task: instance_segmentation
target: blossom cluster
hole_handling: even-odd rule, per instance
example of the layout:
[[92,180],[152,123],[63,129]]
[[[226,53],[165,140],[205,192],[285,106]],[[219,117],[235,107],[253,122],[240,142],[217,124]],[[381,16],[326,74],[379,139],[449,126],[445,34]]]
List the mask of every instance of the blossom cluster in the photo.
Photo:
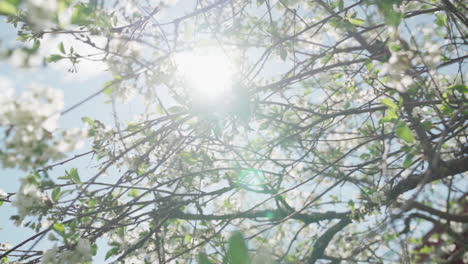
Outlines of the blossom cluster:
[[56,13],[58,9],[58,5],[57,1],[43,0],[26,0],[26,7],[30,12],[30,17],[32,18],[32,22],[37,30],[45,28],[51,24],[51,14]]
[[58,160],[63,158],[65,153],[76,149],[80,147],[82,143],[80,139],[86,136],[84,130],[76,129],[61,130],[60,133],[55,133],[57,129],[60,113],[64,106],[62,91],[39,85],[34,85],[28,90],[15,97],[13,88],[0,86],[2,93],[0,96],[0,133],[4,134],[5,144],[0,147],[0,164],[7,168],[20,167],[23,171],[42,166],[51,160]]
[[22,179],[21,185],[18,191],[15,196],[15,200],[11,203],[17,208],[18,212],[19,220],[17,224],[21,223],[25,216],[30,215],[35,215],[41,211],[41,209],[46,209],[47,205],[51,203],[47,195],[44,194],[35,184],[30,182],[26,179]]
[[440,61],[440,50],[438,44],[428,43],[425,44],[421,52],[416,52],[408,48],[408,44],[402,40],[397,40],[390,45],[392,50],[390,59],[383,66],[383,73],[389,77],[387,84],[389,87],[393,88],[402,93],[406,92],[414,82],[413,78],[410,73],[410,70],[413,64],[422,64],[429,68],[434,68]]
[[82,263],[91,262],[93,254],[91,244],[88,239],[80,238],[77,242],[75,247],[71,250],[67,250],[59,253],[59,247],[54,247],[46,251],[43,256],[41,263],[46,264],[59,264],[78,263]]
[[[389,75],[388,86],[393,88],[402,93],[404,93],[408,90],[409,86],[413,84],[413,78],[407,73],[411,66],[411,60],[413,55],[411,51],[403,50],[392,51],[391,56],[388,62],[384,66],[383,73]],[[400,45],[398,42],[393,45]]]

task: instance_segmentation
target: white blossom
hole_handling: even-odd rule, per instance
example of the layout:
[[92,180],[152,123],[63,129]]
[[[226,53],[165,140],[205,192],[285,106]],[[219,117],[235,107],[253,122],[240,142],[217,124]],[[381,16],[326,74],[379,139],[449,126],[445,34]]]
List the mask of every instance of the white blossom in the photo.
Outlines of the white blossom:
[[12,203],[17,209],[20,221],[16,223],[19,224],[25,216],[31,215],[37,215],[40,209],[46,208],[48,200],[48,198],[36,185],[31,183],[26,179],[22,179],[20,188],[16,194],[14,199]]
[[58,160],[64,157],[65,153],[76,149],[81,146],[81,141],[85,136],[84,130],[72,129],[64,130],[60,133],[53,133],[57,130],[60,113],[64,107],[62,91],[50,88],[42,85],[34,84],[31,88],[18,96],[14,96],[11,88],[7,89],[0,96],[0,131],[4,132],[5,144],[0,147],[0,162],[4,167],[9,168],[18,167],[24,170],[41,166],[50,160]]
[[8,194],[4,191],[1,189],[0,190],[0,200],[4,200],[8,198]]
[[34,25],[35,29],[38,30],[44,29],[52,24],[52,20],[58,9],[58,1],[54,0],[26,0],[26,7],[30,14],[28,17]]
[[92,251],[91,244],[88,239],[79,238],[75,246],[72,250],[68,250],[61,252],[59,252],[58,248],[54,246],[54,247],[46,251],[43,256],[41,263],[44,264],[70,264],[90,262],[92,259]]
[[49,264],[58,263],[56,259],[58,254],[58,248],[54,246],[54,247],[46,251],[43,256],[42,259],[41,263],[45,264]]

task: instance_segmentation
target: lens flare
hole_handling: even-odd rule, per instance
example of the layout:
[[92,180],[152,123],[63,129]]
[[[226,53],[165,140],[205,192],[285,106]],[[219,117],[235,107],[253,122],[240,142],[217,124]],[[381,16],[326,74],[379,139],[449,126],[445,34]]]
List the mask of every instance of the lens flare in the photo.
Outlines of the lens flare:
[[233,68],[226,54],[217,50],[206,50],[208,51],[194,52],[186,52],[180,53],[175,56],[175,60],[179,73],[184,77],[187,84],[194,96],[212,101],[219,99],[228,92],[233,80]]

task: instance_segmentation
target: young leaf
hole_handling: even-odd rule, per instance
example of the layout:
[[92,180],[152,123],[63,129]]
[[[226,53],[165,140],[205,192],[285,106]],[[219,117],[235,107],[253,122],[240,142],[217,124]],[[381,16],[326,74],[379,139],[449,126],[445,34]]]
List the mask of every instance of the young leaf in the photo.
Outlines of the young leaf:
[[105,260],[106,260],[111,257],[118,254],[118,253],[120,249],[119,247],[114,247],[112,248],[107,252],[105,256]]
[[391,109],[395,110],[393,111],[398,111],[399,109],[399,107],[391,100],[387,98],[385,98],[381,100],[381,103],[385,105]]
[[337,3],[339,11],[342,11],[344,8],[344,0],[338,0],[338,3]]
[[133,188],[128,192],[128,196],[131,197],[133,197],[134,198],[138,196],[139,192],[137,189],[133,189]]
[[459,84],[455,84],[448,87],[448,89],[452,90],[456,90],[460,92],[461,93],[468,93],[468,87],[467,85]]
[[66,54],[65,49],[63,43],[64,42],[60,42],[58,46],[59,50],[62,54]]
[[227,260],[229,264],[248,264],[249,257],[248,252],[248,250],[244,239],[242,233],[237,231],[230,237],[229,241],[229,245],[228,256]]
[[63,59],[64,59],[64,57],[58,54],[54,54],[50,55],[47,59],[47,62],[51,63],[59,61]]
[[199,253],[198,258],[198,263],[201,264],[212,264],[212,263],[209,259],[205,253]]
[[57,202],[62,194],[60,191],[60,187],[55,187],[52,192],[52,200],[55,202]]
[[0,4],[0,15],[16,15],[17,11],[17,7],[11,3],[10,3],[7,1],[1,1]]
[[402,139],[408,143],[412,143],[414,142],[414,138],[411,129],[406,125],[407,124],[403,121],[398,122],[395,132],[396,131],[397,136]]
[[414,154],[412,153],[407,153],[407,154],[403,163],[403,167],[405,168],[409,168],[409,167],[411,164],[412,160],[414,156]]
[[63,237],[64,235],[65,237],[65,227],[60,223],[58,222],[53,225],[53,230],[57,232],[57,233]]
[[80,181],[79,175],[76,168],[72,168],[68,173],[69,176],[71,180],[75,182],[76,183],[81,184],[81,179]]
[[397,119],[398,119],[398,114],[396,113],[391,109],[389,109],[388,111],[387,109],[387,113],[386,116],[381,119],[380,122],[381,123],[391,122]]
[[356,18],[352,18],[348,17],[347,19],[351,24],[356,25],[360,25],[364,24],[365,21],[361,19]]
[[82,117],[82,121],[85,123],[86,123],[92,127],[96,126],[95,125],[95,121],[88,117]]

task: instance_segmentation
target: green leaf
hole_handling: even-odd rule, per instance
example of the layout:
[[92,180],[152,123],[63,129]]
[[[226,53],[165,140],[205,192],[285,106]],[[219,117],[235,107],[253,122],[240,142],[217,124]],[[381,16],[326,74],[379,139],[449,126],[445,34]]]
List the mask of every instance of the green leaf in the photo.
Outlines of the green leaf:
[[53,54],[51,55],[47,58],[47,62],[51,63],[59,61],[65,58],[61,55],[57,54]]
[[344,0],[338,0],[337,4],[338,6],[339,11],[342,11],[344,8]]
[[408,143],[412,143],[414,142],[414,138],[411,130],[406,124],[404,121],[399,121],[396,127],[396,135]]
[[433,127],[433,125],[431,121],[427,120],[426,120],[422,122],[422,127],[426,130],[428,131],[432,129]]
[[13,4],[7,1],[1,1],[0,4],[0,15],[16,15],[17,13],[17,7]]
[[402,4],[403,0],[376,0],[375,2],[380,12],[384,16],[385,22],[388,26],[390,26],[397,27],[400,23],[404,15],[397,11],[396,11],[394,7],[398,8]]
[[76,183],[80,184],[82,183],[80,179],[79,175],[76,168],[72,168],[67,174],[68,174],[70,179]]
[[91,245],[92,251],[93,256],[96,256],[98,249],[98,247],[96,243],[94,243]]
[[432,248],[427,245],[423,245],[425,246],[419,250],[420,253],[425,254],[430,253],[432,250]]
[[381,103],[385,105],[391,109],[395,110],[393,111],[398,111],[399,109],[399,107],[391,100],[387,98],[385,98],[381,100]]
[[446,16],[442,13],[438,13],[435,22],[437,25],[442,27],[446,25],[447,23],[447,16]]
[[112,96],[114,88],[114,86],[108,86],[104,88],[103,91],[104,94],[110,97]]
[[413,157],[414,159],[414,154],[412,153],[407,153],[407,154],[403,163],[403,167],[405,168],[409,168],[409,167],[411,164]]
[[56,202],[58,201],[60,197],[63,193],[60,192],[60,187],[55,187],[52,192],[52,199],[55,203]]
[[265,3],[265,0],[257,0],[257,6],[260,6]]
[[393,43],[395,44],[391,44],[390,46],[390,50],[396,52],[401,51],[402,49],[401,45],[399,44]]
[[90,22],[90,15],[92,14],[93,10],[93,9],[90,3],[87,7],[83,4],[79,4],[75,6],[75,9],[72,15],[71,22],[72,24],[85,25],[89,24]]
[[82,117],[82,121],[85,123],[86,123],[92,127],[96,126],[95,125],[95,121],[88,117]]
[[34,52],[38,50],[40,46],[40,44],[41,44],[39,40],[35,39],[37,40],[34,40],[33,47],[31,49],[32,52]]
[[105,260],[106,260],[111,257],[118,254],[118,253],[120,249],[119,247],[114,247],[112,248],[107,252],[105,256]]
[[198,258],[198,263],[201,264],[212,264],[212,263],[209,259],[205,253],[199,253]]
[[58,46],[59,50],[62,54],[66,54],[65,49],[63,43],[64,42],[60,42]]
[[365,21],[361,19],[356,18],[352,18],[348,17],[347,19],[350,23],[354,25],[359,25],[357,26],[364,24]]
[[380,123],[384,123],[393,121],[398,119],[398,114],[394,111],[392,109],[388,109],[387,112],[386,116],[381,119],[380,122]]
[[450,106],[444,102],[440,107],[441,112],[445,115],[449,115],[453,113],[454,111],[454,109]]
[[456,90],[460,92],[461,93],[468,93],[468,87],[467,85],[459,84],[455,84],[448,87],[448,89],[452,90]]
[[55,231],[63,237],[65,234],[65,229],[64,225],[58,222],[53,225],[53,230]]
[[135,198],[136,197],[139,195],[139,191],[137,189],[133,189],[133,188],[128,192],[128,196],[131,197]]
[[248,250],[245,241],[241,232],[237,231],[230,237],[229,242],[229,249],[227,254],[228,256],[227,260],[229,264],[248,264],[249,258]]

